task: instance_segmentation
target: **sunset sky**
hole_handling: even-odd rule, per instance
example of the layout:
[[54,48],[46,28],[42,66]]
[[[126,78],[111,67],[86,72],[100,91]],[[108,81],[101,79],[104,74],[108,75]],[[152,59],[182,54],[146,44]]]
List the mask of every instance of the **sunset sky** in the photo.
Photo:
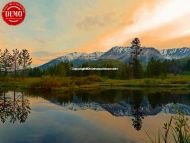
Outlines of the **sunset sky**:
[[[7,48],[11,50],[15,48],[21,49],[25,48],[29,50],[33,58],[33,65],[39,65],[70,52],[86,52],[105,51],[114,46],[128,46],[134,37],[140,37],[143,46],[151,46],[158,49],[169,48],[190,47],[190,0],[17,0],[25,6],[26,12],[26,19],[21,25],[15,26],[9,26],[0,18],[0,49],[4,49]],[[5,4],[11,0],[0,0],[0,8],[2,9]]]

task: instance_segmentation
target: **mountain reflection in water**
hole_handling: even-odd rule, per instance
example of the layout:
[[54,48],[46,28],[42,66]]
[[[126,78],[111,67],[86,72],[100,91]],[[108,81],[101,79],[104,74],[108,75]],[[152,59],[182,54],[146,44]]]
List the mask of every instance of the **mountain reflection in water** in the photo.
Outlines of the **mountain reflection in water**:
[[177,94],[169,92],[159,92],[147,93],[142,90],[107,90],[96,93],[89,93],[81,91],[74,92],[66,94],[68,96],[60,95],[56,95],[56,99],[52,96],[42,96],[55,104],[62,106],[66,110],[78,111],[81,110],[86,110],[88,109],[96,111],[104,111],[108,112],[114,116],[120,117],[127,116],[131,118],[133,127],[138,131],[142,129],[142,123],[145,116],[153,116],[158,114],[162,112],[167,113],[175,114],[179,111],[182,111],[185,115],[190,115],[190,98],[189,93],[183,94]]
[[132,126],[138,131],[142,129],[143,120],[145,116],[152,116],[156,115],[161,112],[166,113],[171,113],[176,114],[176,108],[182,111],[187,115],[190,115],[190,98],[189,93],[185,94],[176,94],[168,92],[158,92],[148,93],[142,90],[104,90],[106,91],[101,91],[97,93],[95,92],[74,91],[70,92],[57,94],[53,93],[38,93],[30,92],[24,93],[26,92],[4,91],[0,91],[0,114],[1,122],[4,123],[8,121],[11,123],[17,123],[15,122],[24,123],[27,119],[31,113],[30,102],[29,97],[41,97],[45,99],[54,104],[61,106],[63,110],[69,110],[76,111],[85,110],[89,109],[95,111],[103,111],[108,112],[112,115],[118,117],[122,117],[126,116],[131,118]]

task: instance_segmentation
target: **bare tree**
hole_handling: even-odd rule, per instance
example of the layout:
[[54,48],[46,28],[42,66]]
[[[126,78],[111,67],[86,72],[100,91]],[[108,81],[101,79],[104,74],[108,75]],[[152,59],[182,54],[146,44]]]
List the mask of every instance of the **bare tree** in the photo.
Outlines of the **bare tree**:
[[21,95],[16,93],[15,89],[14,92],[10,94],[7,94],[8,91],[0,91],[0,122],[4,123],[9,120],[10,123],[14,123],[13,124],[18,122],[23,123],[25,122],[31,112],[30,103],[28,99],[23,97],[26,95],[23,92]]
[[12,57],[13,65],[14,75],[16,78],[16,73],[19,68],[19,64],[20,66],[19,62],[20,52],[18,49],[15,49],[11,52],[13,52]]
[[32,62],[32,58],[31,58],[29,53],[27,49],[24,49],[20,52],[19,57],[19,63],[22,67],[23,72],[24,71],[30,66]]
[[2,68],[1,70],[2,66],[1,57],[2,55],[1,48],[0,51],[0,76],[1,74]]
[[3,53],[2,53],[0,57],[1,68],[4,72],[6,76],[7,73],[7,70],[11,68],[12,64],[12,57],[9,51],[7,50],[9,49],[5,49]]

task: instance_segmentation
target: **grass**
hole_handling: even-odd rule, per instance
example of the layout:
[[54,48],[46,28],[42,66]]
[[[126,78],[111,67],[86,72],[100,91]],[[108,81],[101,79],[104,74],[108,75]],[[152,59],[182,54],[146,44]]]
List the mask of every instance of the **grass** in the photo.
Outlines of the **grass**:
[[118,86],[133,87],[179,87],[181,86],[190,87],[190,77],[189,75],[185,75],[173,76],[171,75],[165,78],[150,78],[136,79],[126,80],[128,81],[122,80],[109,80],[111,79],[105,80],[107,81],[103,83],[106,84],[104,83],[111,84],[114,86]]
[[190,132],[189,119],[185,117],[186,116],[182,113],[178,113],[177,115],[171,117],[169,121],[165,123],[164,122],[163,131],[164,129],[163,134],[160,134],[160,132],[158,132],[158,135],[153,138],[147,133],[148,138],[150,143],[172,143],[170,142],[177,143],[190,143]]
[[21,88],[42,89],[55,89],[76,88],[91,89],[102,88],[148,88],[153,87],[160,88],[164,87],[168,88],[173,88],[190,89],[190,75],[183,75],[173,76],[171,75],[166,78],[148,78],[140,79],[122,80],[118,80],[102,78],[98,76],[92,75],[93,76],[81,77],[52,77],[48,76],[40,78],[33,78],[29,77],[23,78],[1,77],[0,78],[0,87],[16,87]]
[[40,78],[33,78],[29,77],[21,78],[1,77],[0,80],[0,87],[3,88],[10,88],[14,87],[21,88],[40,89],[47,89],[45,90],[53,89],[70,88],[75,88],[79,87],[83,85],[89,85],[95,83],[104,81],[103,80],[103,79],[97,76],[91,75],[93,76],[81,77],[82,78],[76,77],[52,77],[48,76]]

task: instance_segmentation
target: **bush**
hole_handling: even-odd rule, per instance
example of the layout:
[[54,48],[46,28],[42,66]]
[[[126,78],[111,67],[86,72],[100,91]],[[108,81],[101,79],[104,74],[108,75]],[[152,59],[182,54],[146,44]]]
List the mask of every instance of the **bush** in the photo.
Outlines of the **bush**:
[[86,76],[86,80],[87,80],[91,82],[102,82],[103,81],[101,77],[96,75],[92,75],[87,77]]
[[50,89],[55,88],[68,87],[77,85],[78,86],[88,84],[92,84],[94,82],[100,82],[103,80],[98,76],[90,76],[77,78],[75,77],[67,78],[55,77],[49,76],[45,76],[47,77],[44,77],[38,80],[33,82],[30,86],[32,88],[37,88]]
[[31,88],[38,88],[49,89],[57,87],[56,88],[63,86],[62,85],[62,84],[61,80],[55,77],[44,77],[39,80],[33,83],[32,82]]

